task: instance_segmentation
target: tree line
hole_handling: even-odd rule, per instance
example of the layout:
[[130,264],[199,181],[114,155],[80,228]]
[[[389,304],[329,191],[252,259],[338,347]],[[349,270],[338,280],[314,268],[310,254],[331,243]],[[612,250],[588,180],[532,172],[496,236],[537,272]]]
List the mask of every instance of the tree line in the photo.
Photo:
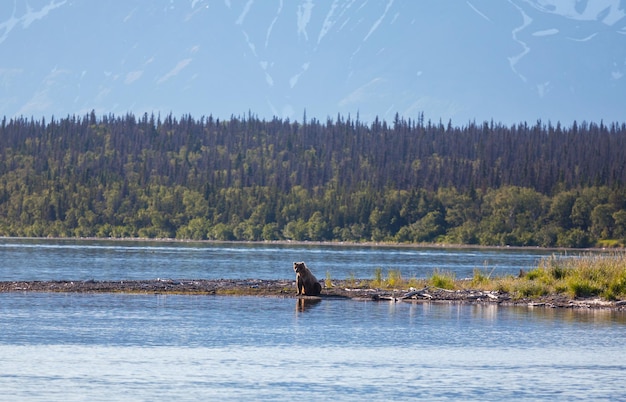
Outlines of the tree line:
[[626,124],[576,122],[566,127],[540,121],[507,126],[490,122],[460,126],[424,121],[423,115],[407,120],[397,115],[392,123],[376,119],[370,124],[339,115],[324,122],[304,116],[300,122],[283,119],[262,120],[251,114],[225,119],[143,115],[97,116],[93,113],[56,119],[3,118],[0,127],[0,236],[130,237],[235,240],[291,240],[441,242],[469,244],[585,247],[600,244],[623,244],[626,237]]

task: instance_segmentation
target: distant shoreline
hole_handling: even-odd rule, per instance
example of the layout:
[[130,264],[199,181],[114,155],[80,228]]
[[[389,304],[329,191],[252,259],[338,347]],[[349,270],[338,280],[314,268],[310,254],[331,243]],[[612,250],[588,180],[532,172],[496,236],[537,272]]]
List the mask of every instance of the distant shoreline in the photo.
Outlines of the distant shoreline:
[[571,251],[575,252],[596,251],[624,251],[626,248],[600,248],[596,247],[584,248],[577,248],[526,246],[492,246],[465,244],[421,243],[372,242],[372,241],[357,242],[349,241],[300,241],[282,240],[260,241],[216,240],[201,240],[166,238],[112,238],[90,237],[14,237],[0,236],[0,240],[30,240],[53,241],[100,241],[125,242],[182,243],[218,244],[226,244],[291,245],[341,247],[370,247],[409,248],[422,249],[426,248],[441,249],[470,249],[493,250],[530,250],[553,251]]

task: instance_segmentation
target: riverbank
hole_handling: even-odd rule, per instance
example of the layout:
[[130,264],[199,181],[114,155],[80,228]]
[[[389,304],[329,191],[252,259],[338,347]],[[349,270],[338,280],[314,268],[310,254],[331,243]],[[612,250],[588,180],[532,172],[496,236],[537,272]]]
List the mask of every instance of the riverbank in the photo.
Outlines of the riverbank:
[[19,241],[23,240],[44,241],[74,241],[78,242],[105,241],[124,243],[150,242],[159,243],[205,244],[226,245],[232,244],[237,245],[245,244],[258,245],[320,246],[329,247],[375,247],[427,249],[464,249],[487,250],[537,250],[561,252],[581,253],[599,251],[626,252],[626,247],[597,247],[577,248],[555,247],[525,246],[506,246],[451,243],[435,243],[431,242],[417,243],[382,241],[378,242],[372,241],[321,241],[273,240],[260,241],[212,240],[199,240],[168,238],[124,237],[51,237],[0,236],[0,240]]
[[192,280],[155,279],[151,280],[93,281],[0,281],[0,292],[40,292],[63,293],[109,293],[202,295],[276,297],[311,299],[347,299],[365,301],[407,302],[420,303],[459,303],[556,308],[595,309],[608,309],[626,311],[626,301],[610,301],[597,298],[571,298],[563,294],[552,294],[534,297],[515,298],[507,292],[471,289],[450,290],[431,286],[404,289],[400,288],[395,289],[372,288],[367,285],[372,281],[346,280],[332,281],[332,286],[324,288],[320,297],[303,296],[295,296],[295,282],[290,280],[257,280],[253,279],[241,280],[208,280],[204,279]]

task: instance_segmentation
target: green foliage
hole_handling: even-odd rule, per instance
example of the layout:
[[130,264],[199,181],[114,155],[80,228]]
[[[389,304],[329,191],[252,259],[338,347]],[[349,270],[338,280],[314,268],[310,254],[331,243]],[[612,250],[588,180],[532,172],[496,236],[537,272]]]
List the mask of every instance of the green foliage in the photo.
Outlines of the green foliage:
[[444,271],[436,269],[431,276],[429,281],[431,285],[438,288],[447,289],[456,289],[455,276],[454,272]]
[[576,261],[571,263],[572,268],[567,278],[567,284],[571,293],[575,296],[585,297],[592,296],[601,296],[610,300],[626,296],[626,254],[618,253],[604,258],[590,255],[583,257]]
[[588,297],[598,295],[602,289],[596,285],[596,283],[588,279],[574,278],[573,277],[569,279],[567,284],[573,296],[578,297]]
[[527,297],[535,297],[547,295],[549,292],[549,288],[544,284],[531,281],[520,281],[515,288],[515,292],[518,296]]
[[[391,127],[380,121],[370,126],[340,117],[323,124],[313,118],[305,124],[280,120],[262,121],[251,116],[221,121],[206,116],[201,119],[127,115],[120,118],[110,115],[97,119],[93,113],[82,118],[74,116],[48,122],[22,118],[4,120],[0,126],[0,236],[110,237],[117,238],[133,237],[257,241],[287,240],[306,241],[444,242],[465,244],[558,247],[618,246],[626,244],[626,174],[621,163],[626,157],[626,125],[579,124],[576,130],[540,124],[507,127],[496,125],[450,127],[399,120]],[[611,147],[595,147],[610,140]],[[592,147],[598,151],[591,156],[587,151]]]
[[539,296],[551,293],[567,293],[572,297],[587,297],[600,296],[609,300],[626,297],[626,254],[621,253],[607,255],[585,255],[578,257],[557,257],[553,256],[542,260],[538,267],[525,274],[523,278],[515,283],[511,290],[523,296]]

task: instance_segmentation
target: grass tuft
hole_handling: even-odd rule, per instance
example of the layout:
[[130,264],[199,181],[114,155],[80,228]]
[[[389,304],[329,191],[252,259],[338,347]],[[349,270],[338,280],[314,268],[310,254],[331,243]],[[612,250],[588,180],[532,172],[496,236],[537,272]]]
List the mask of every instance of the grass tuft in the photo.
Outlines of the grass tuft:
[[475,267],[473,271],[473,275],[472,279],[470,283],[472,287],[480,286],[484,286],[490,282],[491,273],[487,273],[486,270],[481,270]]
[[377,267],[375,270],[374,274],[374,278],[372,282],[372,286],[375,287],[381,287],[383,283],[382,269],[381,267]]
[[430,279],[430,284],[435,287],[439,288],[452,290],[457,287],[455,279],[455,274],[452,272],[436,269],[433,273]]
[[392,288],[401,285],[403,282],[400,270],[389,270],[387,274],[387,286]]
[[325,287],[328,288],[332,288],[333,286],[332,280],[331,277],[330,271],[326,271],[325,283]]
[[349,275],[348,280],[347,280],[350,287],[353,288],[356,286],[356,278],[354,272],[350,272]]

